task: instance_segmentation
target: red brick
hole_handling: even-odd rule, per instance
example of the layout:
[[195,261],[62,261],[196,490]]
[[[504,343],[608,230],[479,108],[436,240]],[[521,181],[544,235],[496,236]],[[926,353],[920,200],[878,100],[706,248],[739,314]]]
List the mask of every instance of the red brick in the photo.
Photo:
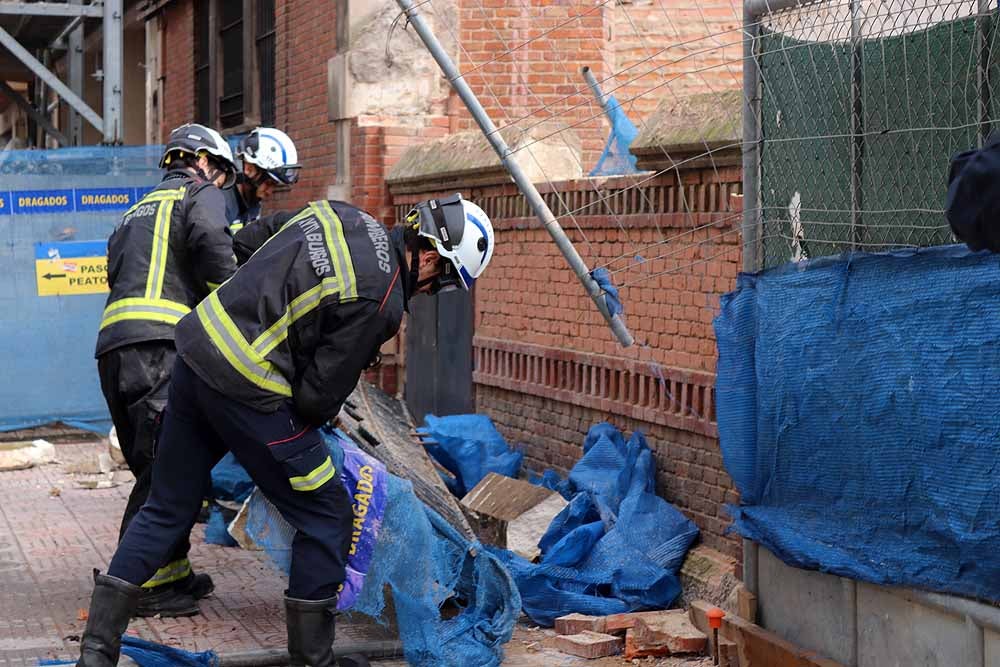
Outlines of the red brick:
[[605,632],[605,621],[604,617],[597,617],[574,613],[560,617],[555,620],[555,631],[560,635],[572,635],[587,631],[601,633]]
[[701,653],[705,651],[707,644],[707,636],[693,625],[685,610],[666,611],[654,618],[646,617],[638,620],[631,631],[634,635],[635,645],[641,649],[649,649],[659,647],[664,647],[672,654],[684,654]]
[[664,646],[656,646],[648,647],[640,645],[635,639],[635,629],[628,629],[625,636],[624,649],[624,658],[627,660],[633,660],[648,657],[664,657],[670,655],[670,649]]
[[553,644],[555,648],[562,652],[581,657],[591,659],[615,655],[622,651],[623,643],[621,638],[606,634],[587,631],[573,635],[560,635],[555,638]]

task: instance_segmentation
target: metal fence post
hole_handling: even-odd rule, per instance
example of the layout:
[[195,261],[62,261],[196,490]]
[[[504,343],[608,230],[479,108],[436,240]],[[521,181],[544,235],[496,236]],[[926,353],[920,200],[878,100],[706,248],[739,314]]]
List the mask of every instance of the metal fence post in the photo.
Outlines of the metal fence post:
[[855,251],[862,242],[863,226],[862,212],[864,203],[863,191],[864,155],[865,146],[863,108],[863,38],[859,16],[860,0],[851,0],[850,6],[851,22],[851,103],[851,134],[852,138],[851,149],[851,249]]
[[552,238],[605,319],[616,337],[625,348],[631,346],[635,341],[620,316],[611,314],[604,299],[602,290],[590,275],[590,271],[534,185],[513,158],[511,150],[448,54],[444,49],[411,0],[396,0],[398,4],[443,72],[470,112],[533,210]]
[[760,254],[761,223],[763,219],[760,206],[760,72],[756,54],[759,25],[750,2],[744,2],[743,67],[742,162],[743,170],[742,269],[747,272],[759,271],[763,263]]

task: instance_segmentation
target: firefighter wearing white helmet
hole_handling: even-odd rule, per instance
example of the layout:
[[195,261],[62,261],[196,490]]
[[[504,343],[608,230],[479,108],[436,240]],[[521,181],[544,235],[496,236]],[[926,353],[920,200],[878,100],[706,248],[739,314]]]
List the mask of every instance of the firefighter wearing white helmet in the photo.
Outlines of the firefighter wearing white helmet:
[[[431,248],[441,259],[440,272],[433,279],[428,291],[434,293],[456,289],[470,290],[476,280],[483,272],[490,261],[494,250],[494,232],[490,219],[479,206],[462,198],[460,193],[446,198],[421,202],[407,215],[405,237],[407,247],[413,259],[410,263],[411,273],[417,263],[415,257],[420,250]],[[411,283],[417,291],[425,287],[414,277]]]
[[289,188],[298,181],[301,168],[295,145],[289,136],[277,128],[261,127],[255,129],[242,139],[237,150],[237,156],[242,160],[242,170],[237,179],[237,186],[231,193],[227,193],[227,212],[231,232],[235,234],[245,225],[261,217],[261,202],[269,199],[276,190]]

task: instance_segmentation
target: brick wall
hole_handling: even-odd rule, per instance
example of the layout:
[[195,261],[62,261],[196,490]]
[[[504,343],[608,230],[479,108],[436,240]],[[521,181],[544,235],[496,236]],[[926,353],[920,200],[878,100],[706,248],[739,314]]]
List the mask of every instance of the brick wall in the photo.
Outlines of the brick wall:
[[[590,66],[599,78],[605,76],[605,51],[608,47],[610,17],[606,2],[597,4],[583,0],[461,0],[460,5],[462,51],[460,55],[460,67],[471,87],[499,127],[515,123],[523,128],[554,115],[567,124],[578,124],[574,129],[582,138],[584,151],[582,171],[588,171],[600,155],[608,130],[600,108],[587,88],[581,73],[582,66]],[[467,119],[462,126],[473,127]],[[461,116],[467,118],[463,106]]]
[[194,87],[194,43],[193,2],[188,0],[184,2],[175,2],[168,5],[161,16],[161,24],[164,32],[162,42],[164,50],[161,56],[163,81],[162,122],[159,134],[164,142],[173,128],[192,121],[195,110]]
[[[627,267],[615,274],[636,346],[625,351],[614,341],[607,326],[546,233],[531,216],[513,186],[455,187],[485,208],[495,224],[497,243],[491,266],[476,285],[474,376],[477,409],[491,416],[508,439],[524,448],[527,467],[539,471],[548,466],[565,473],[579,457],[584,435],[591,425],[606,420],[625,430],[643,429],[658,459],[658,492],[685,511],[702,529],[706,544],[739,558],[739,540],[723,535],[727,520],[720,505],[736,500],[732,484],[723,469],[718,443],[713,394],[716,353],[711,321],[718,311],[719,295],[733,289],[740,262],[739,213],[740,171],[731,167],[685,171],[678,186],[675,175],[609,179],[601,184],[588,180],[540,187],[556,215],[568,208],[579,212],[561,222],[590,267],[606,264],[612,269]],[[418,199],[444,192],[395,194],[394,202],[399,212]]]
[[604,85],[608,89],[620,86],[614,93],[637,126],[653,111],[660,100],[708,92],[742,88],[742,4],[735,0],[704,0],[686,3],[630,2],[616,3],[613,12],[613,71],[622,73]]
[[272,209],[295,208],[309,201],[327,198],[327,186],[335,184],[337,143],[334,123],[328,120],[327,92],[327,60],[336,53],[336,14],[333,3],[313,0],[277,0],[275,4],[276,48],[276,125],[287,132],[295,141],[303,168],[301,180],[289,194],[276,197],[270,205]]

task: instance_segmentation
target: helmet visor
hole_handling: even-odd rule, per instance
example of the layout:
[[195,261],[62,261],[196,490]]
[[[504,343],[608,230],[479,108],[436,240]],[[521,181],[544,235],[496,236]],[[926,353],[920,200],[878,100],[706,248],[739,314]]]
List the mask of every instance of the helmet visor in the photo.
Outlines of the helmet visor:
[[298,182],[300,175],[301,167],[297,165],[290,165],[269,170],[266,172],[271,179],[275,181],[280,185],[290,187]]

